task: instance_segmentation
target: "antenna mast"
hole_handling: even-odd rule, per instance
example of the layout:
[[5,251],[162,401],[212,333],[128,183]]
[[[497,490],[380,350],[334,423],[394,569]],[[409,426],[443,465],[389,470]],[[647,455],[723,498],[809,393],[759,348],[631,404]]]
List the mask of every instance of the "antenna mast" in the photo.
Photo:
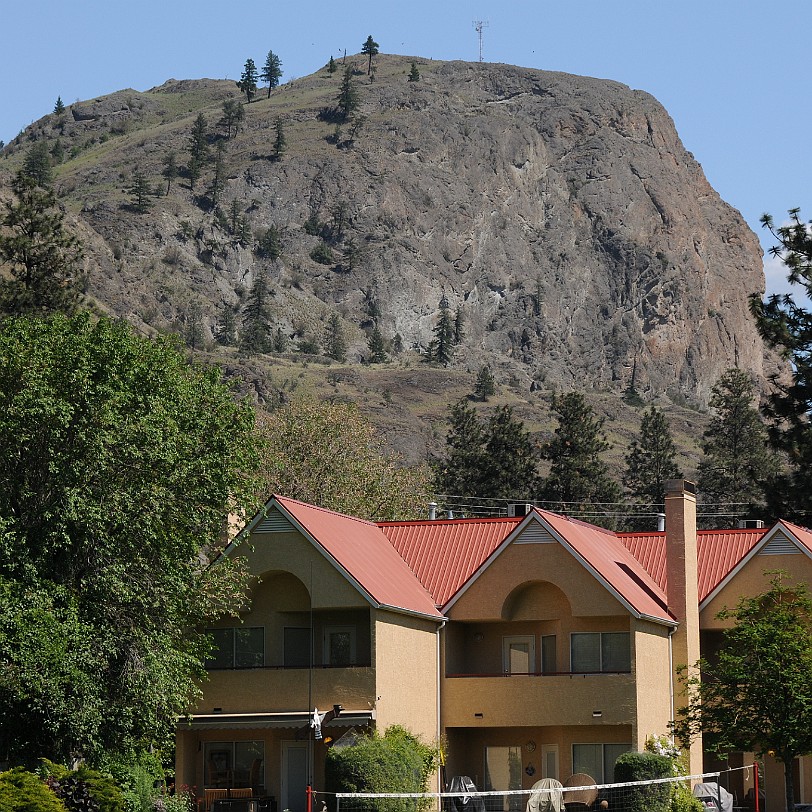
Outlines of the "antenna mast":
[[476,20],[472,22],[478,35],[479,43],[479,62],[483,63],[483,29],[489,26],[488,21]]

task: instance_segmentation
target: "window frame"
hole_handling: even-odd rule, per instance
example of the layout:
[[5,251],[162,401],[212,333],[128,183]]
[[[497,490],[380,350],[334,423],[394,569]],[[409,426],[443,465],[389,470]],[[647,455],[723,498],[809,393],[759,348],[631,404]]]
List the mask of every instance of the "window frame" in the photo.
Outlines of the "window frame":
[[[521,635],[502,635],[502,659],[503,673],[510,676],[517,675],[531,675],[536,673],[536,647],[534,634],[525,634]],[[512,643],[526,643],[528,646],[528,659],[529,669],[526,671],[518,671],[514,672],[511,668],[510,653],[510,647]]]
[[[603,784],[612,783],[614,776],[607,778],[606,774],[607,770],[607,747],[624,748],[615,757],[615,761],[621,753],[629,752],[633,750],[632,743],[616,742],[573,742],[571,746],[571,761],[573,773],[582,772],[590,775],[598,785]],[[602,776],[595,775],[581,768],[584,766],[576,763],[575,749],[578,747],[601,747],[601,752],[600,759]],[[615,764],[613,760],[611,767]]]
[[[631,632],[619,631],[610,632],[570,632],[570,673],[596,674],[607,673],[631,673],[632,667],[631,644]],[[610,635],[624,635],[628,645],[628,667],[623,669],[606,668],[606,657],[607,653],[604,649],[604,637]],[[574,653],[575,637],[590,637],[597,638],[598,645],[597,652],[598,670],[590,669],[576,668]]]
[[[223,649],[219,646],[207,658],[205,665],[206,670],[241,670],[264,667],[266,660],[265,626],[235,626],[230,627],[209,628],[205,631],[214,638],[219,634],[228,633],[230,637],[230,650],[227,656],[227,664],[217,664],[218,655],[222,655]],[[261,651],[253,652],[259,655],[259,664],[238,664],[238,653],[237,648],[238,632],[261,632],[258,636],[261,641]],[[243,656],[249,652],[239,652]]]
[[[357,628],[353,625],[332,625],[324,627],[323,636],[323,660],[325,665],[332,667],[348,667],[357,664]],[[339,633],[349,633],[350,641],[350,647],[349,662],[345,663],[334,663],[332,655],[331,635]]]

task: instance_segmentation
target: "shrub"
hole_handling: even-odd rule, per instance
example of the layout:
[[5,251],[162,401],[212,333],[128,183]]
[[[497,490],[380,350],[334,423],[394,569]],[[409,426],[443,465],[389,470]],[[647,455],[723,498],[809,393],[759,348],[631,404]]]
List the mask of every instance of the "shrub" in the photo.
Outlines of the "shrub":
[[0,809],[4,812],[67,812],[64,805],[40,778],[19,767],[0,774]]
[[48,786],[62,801],[68,812],[125,812],[125,799],[120,789],[110,777],[99,772],[85,767],[72,771],[47,759],[43,759],[42,773],[46,775]]
[[334,258],[331,248],[324,242],[320,242],[310,253],[310,258],[321,264],[330,265],[334,263]]
[[[674,773],[672,761],[669,757],[649,752],[627,752],[619,756],[614,766],[614,782],[623,783],[673,777]],[[668,783],[662,783],[624,789],[625,807],[626,812],[669,812],[670,803],[673,786]]]
[[[376,732],[358,738],[354,745],[330,749],[327,754],[325,780],[327,792],[425,792],[429,775],[437,763],[437,749],[422,742],[417,736],[400,726],[392,726],[387,729],[383,736]],[[414,812],[414,800],[398,798],[379,801],[376,807],[377,812]]]

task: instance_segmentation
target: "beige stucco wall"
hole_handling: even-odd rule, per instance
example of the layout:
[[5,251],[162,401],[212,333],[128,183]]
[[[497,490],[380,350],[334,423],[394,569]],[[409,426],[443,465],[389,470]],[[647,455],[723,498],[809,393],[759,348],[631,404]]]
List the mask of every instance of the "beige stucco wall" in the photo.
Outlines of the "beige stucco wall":
[[668,628],[654,623],[633,619],[632,624],[634,643],[633,648],[634,654],[636,719],[633,728],[633,743],[636,749],[642,750],[649,735],[663,735],[668,733],[668,725],[672,718],[671,697],[671,672],[670,668]]
[[715,616],[724,608],[734,608],[742,595],[753,596],[768,590],[771,576],[764,573],[771,570],[782,570],[788,573],[787,583],[802,581],[808,584],[812,581],[812,560],[805,554],[799,553],[792,555],[770,555],[758,554],[745,564],[742,568],[717,595],[703,607],[700,616],[700,628],[705,629],[721,629],[730,625],[730,621],[721,621]]
[[382,732],[390,725],[397,724],[404,726],[427,742],[435,742],[438,730],[437,705],[437,622],[383,610],[374,613],[374,654],[376,685],[375,707],[377,729]]

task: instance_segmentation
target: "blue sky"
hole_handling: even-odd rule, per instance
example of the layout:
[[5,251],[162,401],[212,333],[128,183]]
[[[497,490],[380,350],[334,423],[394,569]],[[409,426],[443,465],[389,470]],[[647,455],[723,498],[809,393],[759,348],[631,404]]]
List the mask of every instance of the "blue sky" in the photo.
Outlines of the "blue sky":
[[[479,44],[473,20],[484,20],[483,57],[491,61],[612,79],[652,93],[669,111],[685,144],[702,165],[709,180],[725,200],[740,210],[767,248],[772,243],[757,221],[766,210],[780,221],[789,207],[800,206],[807,219],[812,218],[812,165],[808,159],[812,117],[808,87],[812,65],[812,3],[807,0],[760,2],[745,0],[482,0],[407,0],[232,3],[203,0],[140,0],[128,4],[115,0],[2,0],[0,15],[0,139],[9,141],[25,126],[51,110],[58,95],[67,104],[129,87],[143,91],[170,78],[237,78],[247,56],[261,64],[269,49],[281,56],[285,80],[312,73],[333,55],[357,52],[369,33],[385,52],[439,59],[477,60]],[[767,262],[769,290],[785,289],[780,264]]]

